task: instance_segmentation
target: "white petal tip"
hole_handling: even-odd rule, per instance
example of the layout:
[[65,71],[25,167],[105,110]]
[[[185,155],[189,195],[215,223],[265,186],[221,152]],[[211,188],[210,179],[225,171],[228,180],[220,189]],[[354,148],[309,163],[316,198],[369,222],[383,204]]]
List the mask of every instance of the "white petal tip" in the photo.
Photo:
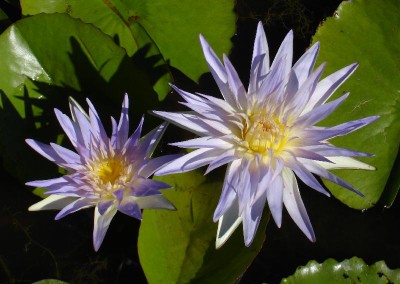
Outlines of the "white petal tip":
[[37,207],[39,206],[36,206],[36,204],[32,205],[28,208],[28,211],[32,211],[30,212],[34,211],[38,211],[41,209]]
[[216,240],[215,247],[216,249],[220,249],[225,242],[222,242],[221,239],[217,238]]
[[96,253],[99,249],[101,244],[97,244],[93,243],[93,248]]
[[202,34],[200,34],[199,37],[200,42],[203,48],[207,48],[206,47],[208,48],[209,46],[208,42],[207,42]]

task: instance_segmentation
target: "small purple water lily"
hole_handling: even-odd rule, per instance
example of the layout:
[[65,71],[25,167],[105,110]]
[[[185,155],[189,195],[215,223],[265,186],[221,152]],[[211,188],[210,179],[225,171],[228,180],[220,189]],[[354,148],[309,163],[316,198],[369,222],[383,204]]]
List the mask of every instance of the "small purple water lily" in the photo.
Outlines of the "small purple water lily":
[[183,148],[198,148],[157,171],[154,175],[162,175],[185,172],[207,165],[206,173],[225,164],[228,164],[220,199],[214,214],[214,222],[218,221],[216,244],[217,248],[223,245],[242,221],[245,246],[252,244],[266,201],[277,226],[281,227],[283,203],[294,221],[311,241],[315,241],[315,235],[300,194],[295,175],[312,188],[328,196],[329,194],[313,175],[314,174],[338,184],[362,196],[362,194],[346,182],[328,171],[330,169],[358,169],[371,170],[375,168],[351,157],[355,156],[371,156],[368,154],[333,146],[327,140],[350,133],[376,120],[376,116],[348,122],[332,127],[314,126],[328,116],[348,97],[348,93],[335,100],[327,102],[333,93],[354,71],[358,64],[351,64],[319,81],[325,66],[324,62],[313,71],[319,48],[319,43],[314,44],[292,67],[293,46],[293,35],[291,31],[286,35],[270,67],[267,41],[261,22],[257,29],[252,59],[249,87],[246,91],[229,59],[224,54],[222,63],[204,38],[200,35],[200,40],[205,57],[212,74],[222,94],[223,99],[201,94],[192,94],[174,87],[175,91],[186,101],[181,103],[189,108],[192,112],[176,113],[153,111],[156,115],[202,137],[171,144]]
[[62,210],[54,217],[57,220],[69,214],[88,207],[95,207],[94,218],[93,243],[95,251],[99,249],[112,219],[118,211],[140,220],[142,217],[141,208],[157,208],[174,209],[173,205],[163,197],[159,190],[169,188],[169,185],[149,178],[154,172],[167,163],[179,156],[175,155],[168,155],[150,159],[166,127],[166,122],[141,138],[141,133],[144,119],[143,116],[135,132],[129,137],[128,95],[124,96],[119,124],[112,117],[112,134],[109,138],[92,103],[87,99],[89,107],[89,115],[71,98],[70,103],[72,119],[55,108],[55,113],[60,124],[77,152],[75,152],[53,143],[47,145],[31,139],[25,141],[41,155],[68,171],[69,174],[53,179],[27,182],[26,185],[45,188],[50,196],[29,207],[30,211],[54,209]]

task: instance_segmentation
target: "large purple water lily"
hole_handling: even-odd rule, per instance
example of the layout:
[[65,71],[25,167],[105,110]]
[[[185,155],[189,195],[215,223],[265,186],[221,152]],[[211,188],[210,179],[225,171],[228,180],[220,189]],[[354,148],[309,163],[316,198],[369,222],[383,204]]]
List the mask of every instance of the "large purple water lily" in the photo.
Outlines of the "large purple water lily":
[[53,179],[28,182],[26,185],[45,188],[50,196],[30,207],[30,211],[53,209],[62,210],[56,215],[56,220],[84,208],[95,207],[94,218],[93,243],[94,249],[98,250],[104,238],[110,223],[117,211],[121,212],[137,219],[142,219],[141,208],[159,208],[174,209],[173,205],[161,195],[159,190],[169,188],[167,184],[149,178],[154,172],[170,161],[177,158],[177,155],[169,155],[150,159],[166,127],[165,123],[141,138],[141,134],[143,122],[142,118],[135,132],[129,137],[128,95],[124,96],[119,124],[112,117],[112,135],[109,139],[96,111],[91,102],[87,100],[89,107],[89,115],[71,98],[70,103],[72,119],[55,108],[55,113],[60,124],[77,152],[75,152],[53,143],[48,145],[29,139],[25,141],[41,155],[67,170],[69,174]]
[[293,46],[293,33],[289,32],[282,43],[271,65],[266,37],[261,22],[257,29],[252,59],[249,84],[247,92],[229,60],[224,54],[222,63],[204,38],[200,36],[201,45],[210,70],[222,94],[223,99],[201,94],[192,94],[174,87],[184,100],[183,104],[193,111],[182,113],[155,111],[156,115],[202,137],[172,144],[184,148],[199,148],[159,169],[155,174],[160,175],[185,172],[207,165],[206,173],[227,163],[227,169],[220,199],[214,214],[214,222],[219,221],[216,242],[216,247],[222,246],[242,221],[246,247],[251,244],[258,226],[266,201],[278,227],[281,227],[283,203],[294,221],[310,240],[315,241],[315,234],[301,198],[295,175],[312,188],[328,196],[330,195],[312,174],[318,175],[358,194],[363,195],[346,182],[328,171],[330,169],[356,169],[373,170],[374,168],[353,158],[355,156],[370,156],[368,154],[333,146],[327,141],[334,137],[348,134],[376,120],[376,116],[348,122],[332,127],[314,126],[332,113],[350,94],[346,94],[335,100],[327,102],[333,93],[356,69],[357,64],[351,64],[319,81],[325,66],[323,63],[313,71],[320,44],[315,44],[292,66]]

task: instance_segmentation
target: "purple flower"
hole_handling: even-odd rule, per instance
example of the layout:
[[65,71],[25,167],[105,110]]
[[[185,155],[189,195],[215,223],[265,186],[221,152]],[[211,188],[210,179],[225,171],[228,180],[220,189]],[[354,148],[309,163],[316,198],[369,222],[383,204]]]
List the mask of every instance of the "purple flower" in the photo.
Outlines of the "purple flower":
[[354,156],[371,156],[367,154],[334,146],[327,141],[334,137],[348,134],[376,120],[376,116],[348,122],[332,127],[314,126],[328,116],[347,98],[349,94],[344,95],[338,99],[327,102],[333,92],[356,70],[357,64],[351,64],[319,81],[325,66],[324,62],[313,71],[319,48],[319,43],[314,44],[292,67],[293,45],[293,33],[289,32],[280,47],[272,64],[270,66],[267,40],[261,23],[259,22],[254,47],[250,75],[250,81],[247,92],[229,60],[224,54],[222,63],[204,38],[200,36],[201,45],[210,70],[222,94],[223,99],[201,94],[192,94],[174,87],[184,100],[183,104],[193,111],[182,113],[174,113],[155,111],[158,116],[200,136],[195,139],[172,144],[184,148],[199,148],[159,169],[155,174],[160,175],[185,172],[207,165],[206,173],[227,163],[227,169],[220,199],[214,214],[214,222],[219,221],[216,242],[216,248],[222,246],[242,221],[246,247],[251,244],[257,230],[264,206],[266,202],[278,227],[281,226],[283,204],[297,225],[311,241],[316,241],[313,229],[301,198],[295,175],[312,188],[328,196],[329,194],[313,175],[332,181],[362,196],[362,194],[346,182],[328,171],[330,169],[358,169],[373,170],[373,167],[352,158]]
[[166,127],[164,123],[140,139],[143,122],[142,118],[136,131],[129,137],[128,95],[124,96],[119,124],[112,117],[112,134],[109,138],[92,103],[88,99],[89,115],[71,98],[70,103],[72,119],[55,108],[55,113],[60,124],[77,152],[75,152],[53,143],[48,145],[29,139],[25,141],[41,155],[68,171],[69,174],[53,179],[28,182],[26,185],[45,188],[49,197],[29,207],[30,211],[53,209],[61,210],[55,218],[57,220],[69,214],[84,208],[95,207],[94,220],[93,240],[94,250],[98,250],[104,238],[110,223],[117,211],[121,212],[137,219],[142,220],[141,208],[159,208],[174,209],[173,205],[160,194],[159,190],[169,188],[167,184],[149,178],[153,173],[164,165],[177,157],[177,155],[169,155],[151,159],[150,158]]

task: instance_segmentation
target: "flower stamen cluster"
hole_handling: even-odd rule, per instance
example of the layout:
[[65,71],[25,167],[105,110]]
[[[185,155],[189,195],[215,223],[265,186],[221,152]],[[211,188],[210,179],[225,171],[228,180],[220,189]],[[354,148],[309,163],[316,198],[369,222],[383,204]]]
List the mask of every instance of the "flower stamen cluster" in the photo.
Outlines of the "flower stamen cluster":
[[222,98],[217,98],[205,95],[188,93],[174,86],[175,91],[185,100],[184,104],[193,112],[175,113],[155,111],[155,114],[201,137],[171,144],[183,148],[194,148],[195,150],[167,165],[154,174],[161,175],[184,172],[208,165],[206,173],[227,163],[227,169],[220,200],[214,213],[214,221],[218,221],[216,247],[222,246],[242,221],[246,246],[251,244],[260,221],[264,206],[267,202],[277,227],[281,226],[283,204],[298,226],[310,240],[315,241],[315,236],[303,203],[295,176],[299,178],[307,185],[323,194],[330,195],[313,174],[336,183],[362,196],[363,194],[344,181],[327,170],[334,169],[360,169],[371,170],[375,168],[351,157],[370,156],[369,154],[333,146],[328,140],[337,136],[343,136],[369,124],[379,117],[373,116],[330,127],[315,126],[331,113],[347,98],[348,93],[333,101],[327,102],[334,92],[355,70],[358,64],[351,64],[319,81],[325,66],[324,62],[313,71],[319,49],[319,43],[314,44],[292,67],[293,49],[293,32],[289,32],[282,43],[271,65],[267,41],[261,22],[257,29],[253,52],[249,85],[247,91],[227,56],[223,55],[223,63],[218,57],[204,38],[200,36],[201,45],[210,70],[221,92]]
[[113,130],[111,138],[108,137],[95,109],[88,99],[89,114],[85,113],[82,108],[72,98],[70,103],[72,119],[55,109],[58,120],[75,148],[75,152],[55,144],[46,145],[27,138],[27,143],[34,149],[42,155],[68,171],[69,173],[62,177],[49,180],[28,182],[27,185],[45,188],[49,197],[31,206],[29,210],[61,209],[55,218],[58,219],[84,208],[95,207],[93,238],[93,245],[97,252],[104,238],[110,222],[117,211],[138,219],[142,218],[141,209],[146,208],[159,208],[174,209],[173,205],[163,197],[159,190],[169,188],[168,184],[148,178],[158,169],[179,156],[177,155],[169,155],[151,159],[152,154],[166,127],[165,123],[155,129],[144,137],[140,138],[143,121],[143,117],[135,132],[129,138],[128,98],[126,94],[122,106],[121,118],[118,124],[112,117]]
[[243,133],[243,137],[249,150],[264,155],[268,155],[272,149],[274,153],[281,151],[284,147],[287,140],[287,135],[286,126],[279,121],[276,117],[263,114],[255,114],[249,117],[248,124],[246,122]]

